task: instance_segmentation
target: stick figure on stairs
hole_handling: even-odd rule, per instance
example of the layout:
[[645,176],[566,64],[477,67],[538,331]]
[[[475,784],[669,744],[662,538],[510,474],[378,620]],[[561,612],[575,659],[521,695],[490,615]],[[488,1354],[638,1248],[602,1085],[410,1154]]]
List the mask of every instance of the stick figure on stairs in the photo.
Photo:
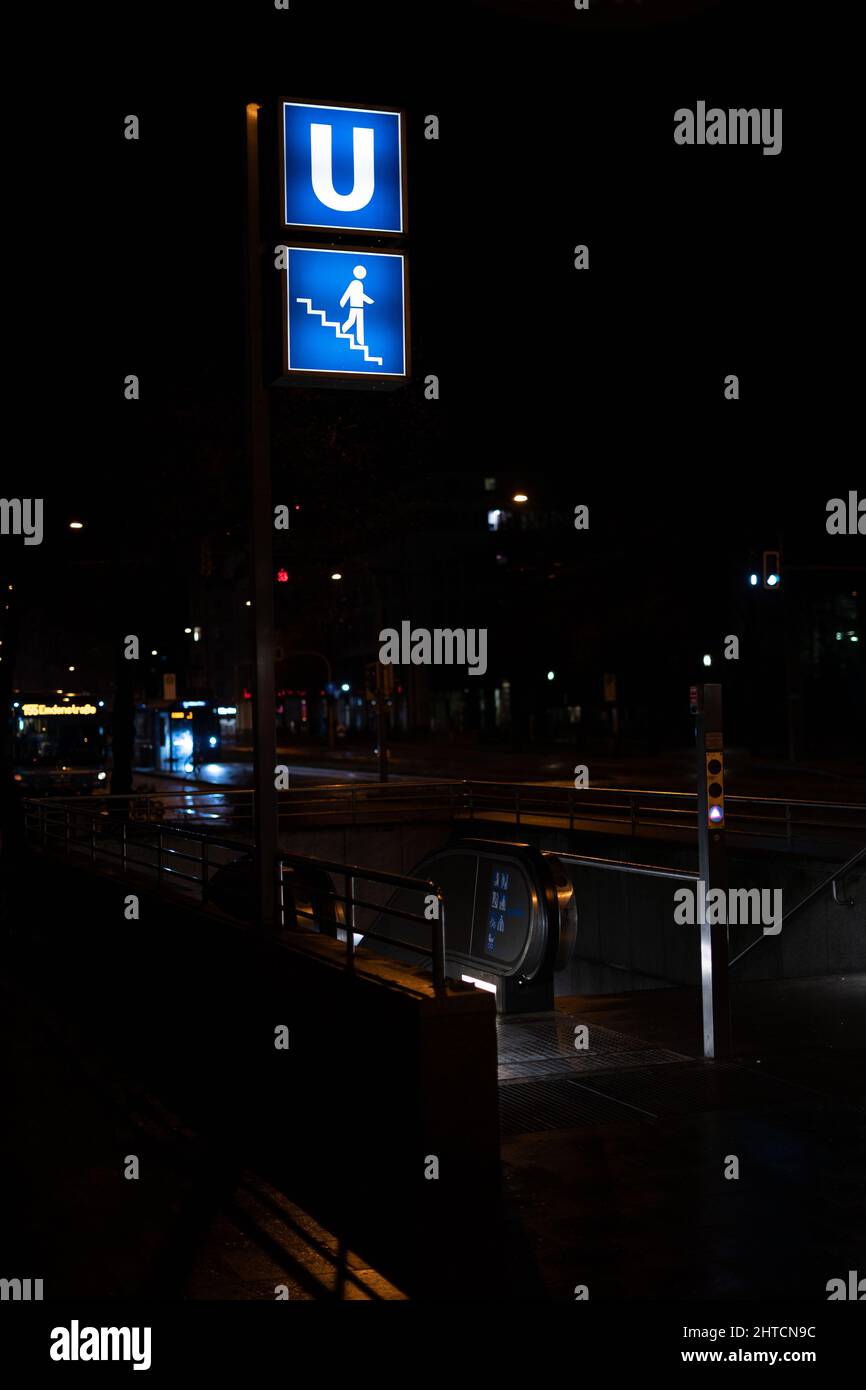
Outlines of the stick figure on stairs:
[[354,278],[350,283],[340,300],[340,308],[344,307],[348,301],[350,308],[349,317],[342,326],[342,332],[346,333],[354,324],[356,341],[359,346],[364,346],[364,304],[374,304],[374,300],[365,294],[362,283],[367,273],[366,268],[362,265],[356,265],[353,271]]

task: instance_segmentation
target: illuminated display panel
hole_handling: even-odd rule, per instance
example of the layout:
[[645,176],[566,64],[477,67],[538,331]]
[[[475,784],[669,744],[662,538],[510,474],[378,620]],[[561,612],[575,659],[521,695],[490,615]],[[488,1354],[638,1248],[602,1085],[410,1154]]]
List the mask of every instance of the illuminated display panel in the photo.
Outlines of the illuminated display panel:
[[[445,946],[447,955],[473,959],[480,966],[508,967],[523,958],[528,942],[533,900],[529,879],[518,862],[458,851],[444,853],[425,863],[418,872],[436,882],[442,888],[445,904]],[[371,929],[388,939],[410,941],[430,950],[430,929],[390,915],[385,911]],[[418,912],[422,899],[408,890],[398,890],[388,905],[399,910]],[[368,944],[371,951],[376,951],[376,943],[371,939]]]
[[472,955],[480,962],[487,959],[504,965],[518,960],[525,950],[530,921],[531,899],[530,888],[525,875],[519,865],[511,861],[483,858],[479,862],[472,942]]
[[21,708],[23,716],[28,717],[67,716],[71,715],[84,716],[91,716],[97,713],[97,707],[91,704],[79,705],[47,705],[39,703],[24,703]]

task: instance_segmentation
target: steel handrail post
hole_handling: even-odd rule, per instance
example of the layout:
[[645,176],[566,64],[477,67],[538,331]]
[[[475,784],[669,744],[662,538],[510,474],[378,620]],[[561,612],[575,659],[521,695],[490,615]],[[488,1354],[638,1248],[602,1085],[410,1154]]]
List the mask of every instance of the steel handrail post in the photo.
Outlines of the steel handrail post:
[[346,966],[349,971],[354,970],[354,874],[346,873],[345,878],[346,929],[347,957]]
[[438,913],[432,924],[433,976],[435,989],[443,989],[445,982],[445,907],[444,900],[441,895],[437,893],[437,901]]

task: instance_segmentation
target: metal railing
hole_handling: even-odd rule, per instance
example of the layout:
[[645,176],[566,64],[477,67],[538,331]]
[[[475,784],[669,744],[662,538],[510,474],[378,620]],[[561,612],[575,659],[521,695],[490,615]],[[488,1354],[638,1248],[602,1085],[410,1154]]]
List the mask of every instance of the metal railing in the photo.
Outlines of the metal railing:
[[[293,906],[293,915],[305,917],[319,927],[326,925],[336,927],[338,937],[346,935],[346,967],[353,970],[355,953],[356,908],[378,915],[386,911],[389,919],[398,918],[430,930],[430,949],[408,939],[382,935],[364,926],[363,939],[382,942],[431,958],[434,986],[438,989],[445,984],[445,905],[443,892],[433,881],[288,853],[278,855],[278,898],[281,926],[286,926],[285,868],[314,870],[343,876],[343,891],[321,889],[316,893],[334,904],[335,914],[327,917],[315,910]],[[424,912],[415,913],[354,896],[358,882],[418,893],[424,897],[426,909],[432,896],[436,901],[436,915],[429,919]],[[339,917],[338,908],[342,908],[342,923]]]
[[[31,845],[93,867],[153,879],[159,888],[170,887],[204,904],[209,902],[211,875],[230,864],[249,861],[253,847],[250,842],[222,838],[189,827],[125,818],[94,807],[90,802],[32,799],[24,801],[25,835]],[[441,989],[445,981],[445,905],[443,892],[433,881],[288,853],[279,853],[276,864],[280,927],[286,930],[286,869],[312,872],[318,876],[343,875],[343,892],[317,886],[312,895],[314,901],[342,904],[343,918],[293,903],[293,916],[306,918],[317,929],[345,928],[347,969],[354,969],[356,908],[378,914],[386,910],[389,917],[408,921],[430,930],[430,949],[408,939],[382,935],[364,927],[363,937],[390,944],[431,959],[434,988]],[[421,893],[426,909],[432,896],[437,903],[434,918],[355,896],[360,883]]]
[[[513,783],[471,780],[373,783],[338,783],[292,788],[279,794],[279,827],[333,823],[359,825],[394,819],[498,820],[515,826],[536,825],[573,830],[593,827],[631,837],[654,836],[688,840],[697,835],[698,801],[694,791],[660,791],[615,787],[575,788],[528,782]],[[792,844],[798,838],[866,841],[866,803],[823,801],[729,794],[726,799],[726,828],[730,837],[753,837]],[[212,826],[251,836],[254,824],[254,792],[250,789],[180,789],[118,797],[98,796],[91,799],[109,814],[117,810],[135,821]],[[45,799],[75,808],[82,798]]]
[[[591,823],[635,837],[655,831],[672,831],[677,838],[690,838],[697,834],[698,812],[696,791],[654,791],[646,789],[595,786],[583,789],[532,783],[506,783],[465,781],[463,813],[471,819],[495,818],[519,825],[546,824],[573,830]],[[731,794],[726,797],[726,829],[731,836],[758,836],[790,842],[797,836],[837,839],[849,835],[866,841],[866,802],[833,802]]]
[[[832,871],[792,907],[784,913],[779,924],[779,931],[793,917],[822,894],[828,887],[832,888],[833,901],[842,906],[855,906],[855,899],[839,899],[837,886],[852,869],[866,857],[866,848],[860,850],[845,863]],[[754,949],[769,939],[763,935],[751,942],[736,955],[729,960],[729,969],[734,966]],[[773,940],[779,934],[774,932]]]
[[94,868],[119,868],[122,874],[137,873],[144,877],[154,877],[158,884],[194,885],[199,902],[207,903],[211,874],[251,852],[249,843],[220,838],[190,828],[139,821],[112,815],[80,801],[62,802],[46,799],[24,801],[25,835],[31,845],[61,854],[70,859],[87,862]]
[[[454,816],[462,804],[463,783],[421,781],[385,783],[340,783],[291,788],[278,794],[279,825],[289,829],[292,825],[332,821],[355,824],[379,822],[385,817]],[[117,796],[98,795],[92,799],[109,814],[119,812],[138,821],[189,824],[201,823],[230,826],[241,833],[251,832],[255,822],[255,792],[249,788],[215,788],[211,791],[180,786],[176,789]],[[48,799],[74,807],[82,798],[58,797]]]
[[544,857],[564,863],[570,863],[581,867],[644,877],[651,877],[697,884],[701,881],[699,872],[665,866],[646,864],[620,859],[583,855],[566,851],[551,851],[543,850]]

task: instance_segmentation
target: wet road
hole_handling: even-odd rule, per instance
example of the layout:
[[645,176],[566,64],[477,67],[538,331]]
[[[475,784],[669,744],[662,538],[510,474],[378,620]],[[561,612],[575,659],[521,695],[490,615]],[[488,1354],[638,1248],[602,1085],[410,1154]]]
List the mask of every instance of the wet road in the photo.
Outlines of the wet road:
[[[183,774],[162,773],[146,770],[135,770],[134,787],[136,791],[166,787],[189,787],[195,789],[218,787],[237,789],[251,789],[253,785],[253,763],[249,761],[223,761],[201,764],[195,773]],[[343,782],[378,783],[379,778],[376,772],[345,766],[336,767],[288,764],[290,785],[324,785]],[[420,780],[412,775],[390,773],[389,780],[396,781]]]

